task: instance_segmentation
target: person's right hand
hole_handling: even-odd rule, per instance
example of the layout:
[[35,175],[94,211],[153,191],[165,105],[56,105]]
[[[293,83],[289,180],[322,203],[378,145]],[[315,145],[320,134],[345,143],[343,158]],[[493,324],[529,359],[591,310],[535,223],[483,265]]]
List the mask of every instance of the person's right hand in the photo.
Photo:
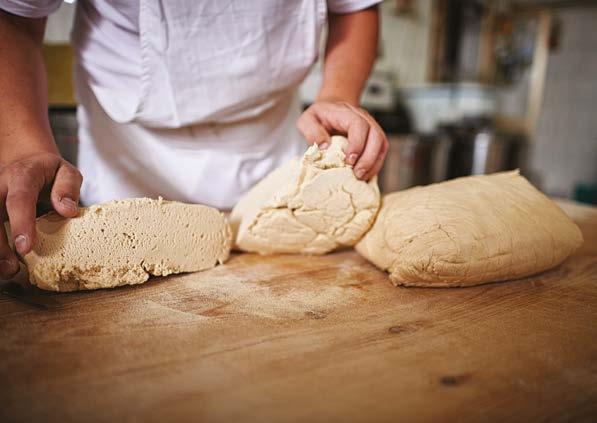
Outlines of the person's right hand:
[[[36,234],[35,226],[36,212],[36,205],[40,196],[45,193],[49,193],[51,205],[57,213],[65,217],[75,217],[78,212],[78,203],[82,177],[78,169],[56,154],[46,153],[37,153],[0,167],[0,223],[9,221],[12,237],[16,252],[22,257],[31,250]],[[4,279],[12,277],[19,269],[17,256],[9,246],[4,224],[0,228],[0,278]]]

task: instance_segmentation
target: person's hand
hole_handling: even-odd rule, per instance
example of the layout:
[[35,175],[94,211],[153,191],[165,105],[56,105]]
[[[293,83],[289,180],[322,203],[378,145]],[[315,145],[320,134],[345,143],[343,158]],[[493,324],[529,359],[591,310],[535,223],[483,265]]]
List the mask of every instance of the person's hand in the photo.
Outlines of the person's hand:
[[347,164],[353,165],[355,176],[363,180],[369,180],[379,172],[383,164],[388,148],[388,142],[383,130],[375,120],[364,110],[345,102],[317,101],[304,111],[297,123],[298,129],[311,145],[315,143],[325,149],[331,135],[339,134],[347,136],[349,143],[346,159]]
[[[77,215],[80,188],[82,181],[82,176],[76,168],[56,154],[46,153],[41,153],[29,156],[0,168],[0,222],[9,221],[12,237],[16,251],[19,255],[23,256],[31,250],[36,234],[35,228],[36,210],[36,205],[41,195],[49,193],[50,202],[55,211],[65,217],[73,217]],[[19,268],[17,257],[8,244],[7,236],[3,223],[0,227],[0,278],[8,278],[13,276]]]

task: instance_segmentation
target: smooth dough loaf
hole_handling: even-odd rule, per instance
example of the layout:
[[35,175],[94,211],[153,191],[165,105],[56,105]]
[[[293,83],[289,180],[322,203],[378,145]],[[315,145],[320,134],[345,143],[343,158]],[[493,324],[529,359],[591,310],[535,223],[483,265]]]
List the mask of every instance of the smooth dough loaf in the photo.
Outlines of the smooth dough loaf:
[[345,152],[348,142],[345,137],[333,136],[328,150],[320,150],[316,145],[310,146],[302,158],[293,160],[272,172],[242,198],[231,212],[231,223],[235,234],[236,246],[243,250],[262,254],[287,253],[322,254],[333,250],[340,246],[353,246],[371,226],[379,208],[380,196],[376,179],[366,182],[358,180],[354,175],[352,167],[345,163]]
[[577,249],[584,242],[580,230],[558,206],[532,186],[518,171],[482,176],[472,176],[423,187],[417,187],[385,196],[376,221],[372,228],[356,246],[358,252],[380,268],[389,272],[391,281],[397,285],[438,287],[467,286],[524,277],[549,269],[559,264]]
[[228,258],[231,244],[231,230],[224,216],[217,210],[206,206],[143,198],[116,201],[81,209],[78,217],[66,220],[53,212],[37,219],[37,238],[32,251],[24,257],[31,283],[43,289],[55,291],[70,291],[108,288],[130,284],[138,284],[147,281],[150,275],[163,276],[176,273],[204,270],[223,262]]

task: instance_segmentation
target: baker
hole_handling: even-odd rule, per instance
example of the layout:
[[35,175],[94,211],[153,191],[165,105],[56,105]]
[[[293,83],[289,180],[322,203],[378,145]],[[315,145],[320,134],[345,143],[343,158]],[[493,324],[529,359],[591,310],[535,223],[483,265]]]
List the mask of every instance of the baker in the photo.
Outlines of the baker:
[[[47,89],[41,49],[47,16],[58,8],[62,0],[0,0],[0,217],[9,221],[16,251],[22,255],[30,251],[35,235],[36,202],[47,195],[53,208],[64,217],[75,217],[79,201],[91,204],[119,198],[164,196],[170,199],[231,209],[238,197],[276,167],[304,151],[306,142],[325,145],[331,134],[346,134],[349,140],[347,159],[359,179],[368,180],[381,170],[388,143],[379,125],[357,104],[375,58],[378,33],[378,0],[265,0],[257,2],[209,0],[118,0],[78,0],[72,40],[76,56],[75,83],[79,106],[77,111],[79,143],[78,169],[61,158],[52,137],[47,115]],[[322,82],[316,101],[302,113],[297,88],[318,56],[322,31],[327,24],[328,31]],[[18,270],[17,257],[9,247],[4,228],[0,228],[0,276],[9,277]]]

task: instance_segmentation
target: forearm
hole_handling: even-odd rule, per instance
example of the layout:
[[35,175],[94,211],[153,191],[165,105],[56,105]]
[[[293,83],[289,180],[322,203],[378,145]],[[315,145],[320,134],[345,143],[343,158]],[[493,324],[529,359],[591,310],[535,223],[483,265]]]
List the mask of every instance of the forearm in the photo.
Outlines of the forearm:
[[32,19],[22,18],[0,11],[0,166],[5,165],[28,155],[43,152],[58,153],[50,128],[47,113],[47,84],[42,53],[42,43],[45,26],[45,19]]
[[379,26],[378,7],[372,7],[362,11],[346,14],[329,14],[329,29],[324,60],[322,85],[317,99],[328,101],[345,101],[353,105],[358,105],[361,93],[376,58]]

